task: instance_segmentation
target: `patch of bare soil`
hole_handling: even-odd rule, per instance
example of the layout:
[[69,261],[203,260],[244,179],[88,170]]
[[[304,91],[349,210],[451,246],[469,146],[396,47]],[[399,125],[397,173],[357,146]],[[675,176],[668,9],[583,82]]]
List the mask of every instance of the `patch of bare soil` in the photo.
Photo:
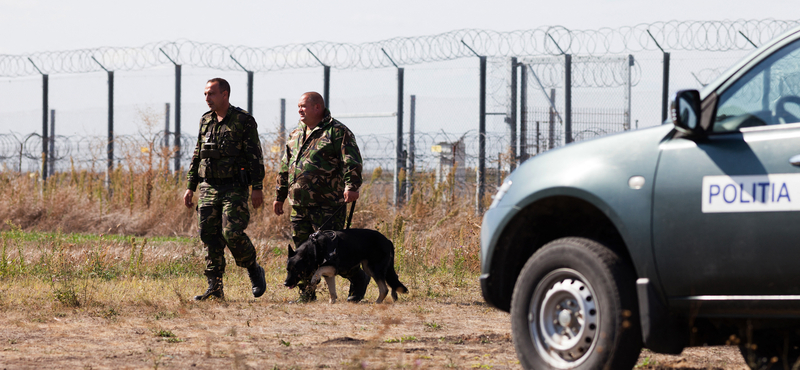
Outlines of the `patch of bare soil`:
[[679,355],[670,355],[658,354],[645,350],[641,354],[639,359],[637,368],[642,369],[655,370],[670,369],[693,370],[748,370],[750,369],[746,364],[744,359],[736,346],[711,346],[709,347],[695,347],[687,348]]
[[63,310],[41,315],[36,312],[7,312],[0,320],[0,369],[64,368],[121,369],[166,368],[308,369],[313,368],[473,368],[520,369],[514,352],[507,315],[480,303],[442,303],[420,300],[387,305],[339,303],[332,305],[324,301],[302,304],[264,300],[185,302],[174,307],[140,307],[111,312],[107,309]]
[[[7,311],[0,321],[0,369],[67,368],[116,369],[169,368],[301,369],[328,368],[343,369],[440,368],[520,369],[511,339],[508,314],[492,309],[481,302],[461,303],[446,303],[423,299],[384,305],[370,303],[350,304],[345,303],[329,304],[321,297],[320,301],[306,304],[264,299],[251,299],[199,302],[184,301],[173,306],[143,306],[116,310],[105,308]],[[747,369],[735,347],[688,348],[679,356],[660,355],[644,350],[636,367],[646,369]]]

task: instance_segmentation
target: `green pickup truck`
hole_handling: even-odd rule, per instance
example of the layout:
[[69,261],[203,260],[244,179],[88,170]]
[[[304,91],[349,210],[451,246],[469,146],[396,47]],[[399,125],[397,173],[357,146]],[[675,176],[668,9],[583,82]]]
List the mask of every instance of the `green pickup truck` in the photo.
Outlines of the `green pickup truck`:
[[660,126],[613,135],[552,150],[526,161],[503,182],[483,220],[481,239],[481,290],[488,303],[511,314],[513,339],[520,362],[526,369],[632,369],[643,347],[659,353],[680,353],[686,346],[737,345],[751,369],[787,369],[800,367],[800,148],[800,28],[796,28],[754,51],[702,90],[677,91],[671,105],[672,120]]

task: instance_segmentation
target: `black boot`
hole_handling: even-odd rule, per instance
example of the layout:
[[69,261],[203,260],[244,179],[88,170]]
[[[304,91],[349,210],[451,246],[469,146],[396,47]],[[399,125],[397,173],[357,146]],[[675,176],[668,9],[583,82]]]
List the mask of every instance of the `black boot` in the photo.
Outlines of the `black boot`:
[[213,272],[207,271],[203,273],[207,276],[208,286],[207,290],[204,294],[193,297],[198,301],[204,300],[212,296],[220,299],[224,299],[223,282],[222,277],[222,273],[218,272]]
[[266,289],[265,273],[262,267],[255,261],[254,261],[252,265],[247,268],[249,277],[252,285],[252,290],[254,297],[258,298],[263,295]]
[[339,275],[346,278],[351,281],[348,295],[347,302],[358,303],[363,299],[370,281],[370,277],[358,266],[357,266],[344,274]]

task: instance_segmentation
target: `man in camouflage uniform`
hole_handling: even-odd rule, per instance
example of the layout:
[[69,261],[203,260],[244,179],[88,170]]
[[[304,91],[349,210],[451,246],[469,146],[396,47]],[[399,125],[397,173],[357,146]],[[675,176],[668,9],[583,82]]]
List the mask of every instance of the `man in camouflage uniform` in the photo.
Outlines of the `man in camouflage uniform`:
[[[353,133],[344,125],[332,117],[321,95],[315,92],[309,92],[302,95],[298,104],[300,120],[297,128],[292,131],[285,147],[280,170],[277,179],[277,194],[273,206],[275,215],[283,215],[283,204],[288,195],[291,200],[291,210],[290,219],[293,230],[293,242],[297,248],[316,230],[343,230],[347,208],[345,203],[357,201],[361,184],[362,159]],[[341,276],[351,281],[348,301],[357,302],[363,299],[370,278],[357,266],[352,271],[339,272]],[[306,284],[298,284],[302,301],[310,301],[316,299],[315,292],[307,288]],[[308,281],[312,276],[302,277],[301,281]]]
[[264,293],[266,286],[264,270],[256,261],[256,250],[245,232],[250,216],[247,202],[249,197],[248,186],[252,187],[252,204],[257,209],[263,202],[263,179],[265,175],[262,153],[255,120],[248,112],[229,104],[230,86],[224,79],[215,78],[208,81],[205,90],[206,103],[211,110],[205,113],[200,120],[200,131],[187,176],[188,183],[183,202],[190,209],[193,205],[193,195],[199,184],[198,212],[200,237],[205,245],[207,254],[205,274],[208,282],[208,289],[204,294],[196,296],[194,300],[203,300],[212,297],[224,298],[222,277],[226,266],[224,249],[227,245],[238,266],[247,268],[252,285],[253,296],[259,297]]

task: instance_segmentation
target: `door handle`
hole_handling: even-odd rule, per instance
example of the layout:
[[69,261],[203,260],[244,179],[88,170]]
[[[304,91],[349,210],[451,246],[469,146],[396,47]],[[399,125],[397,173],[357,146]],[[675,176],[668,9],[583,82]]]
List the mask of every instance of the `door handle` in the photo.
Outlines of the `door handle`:
[[795,166],[800,166],[800,155],[793,155],[789,160],[790,164],[794,165]]

